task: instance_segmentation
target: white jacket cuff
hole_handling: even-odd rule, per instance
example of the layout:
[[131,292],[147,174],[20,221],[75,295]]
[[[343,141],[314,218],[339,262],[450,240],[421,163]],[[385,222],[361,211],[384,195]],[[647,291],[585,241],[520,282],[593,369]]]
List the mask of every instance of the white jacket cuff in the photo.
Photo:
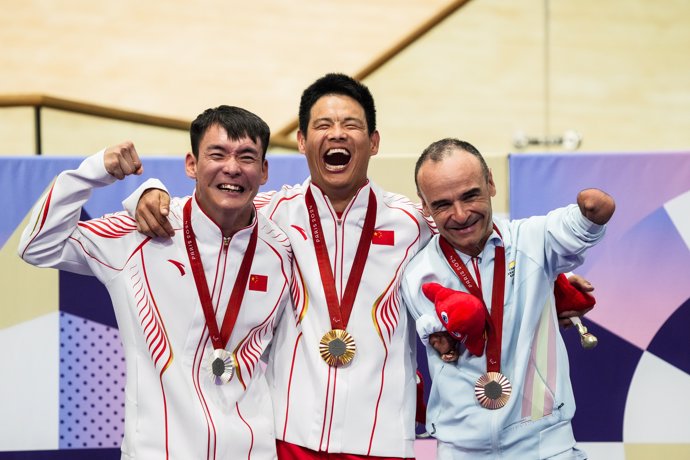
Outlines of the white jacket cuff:
[[445,329],[438,317],[434,314],[435,315],[427,314],[422,314],[416,321],[416,329],[421,341],[425,346],[429,344],[429,337],[432,333],[445,331]]
[[169,194],[168,190],[160,180],[152,178],[143,183],[131,194],[122,202],[123,208],[132,218],[136,218],[136,211],[137,205],[143,193],[149,189],[159,189],[164,191]]

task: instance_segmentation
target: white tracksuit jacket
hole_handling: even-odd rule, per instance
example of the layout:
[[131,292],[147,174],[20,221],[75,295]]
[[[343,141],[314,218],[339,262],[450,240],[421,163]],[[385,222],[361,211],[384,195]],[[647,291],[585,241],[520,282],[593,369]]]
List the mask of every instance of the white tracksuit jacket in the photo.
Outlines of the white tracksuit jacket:
[[[430,240],[435,228],[422,214],[420,209],[403,196],[383,191],[370,181],[361,189],[339,218],[322,191],[308,179],[304,183],[257,195],[255,203],[259,211],[281,227],[290,240],[294,255],[293,316],[287,315],[279,324],[268,355],[267,377],[270,385],[275,413],[276,439],[319,451],[377,456],[414,457],[416,393],[416,342],[414,328],[400,298],[399,288],[403,269],[413,256]],[[365,218],[370,188],[375,192],[377,207],[375,231],[347,329],[356,341],[357,353],[350,365],[336,369],[329,367],[319,355],[319,341],[331,326],[313,243],[305,198],[307,187],[311,187],[321,222],[339,298],[343,296]],[[153,179],[145,183],[123,202],[132,216],[141,193],[148,188],[166,189],[161,182]]]
[[[383,191],[371,182],[361,188],[339,219],[322,190],[307,180],[301,185],[286,187],[272,194],[257,196],[256,203],[262,213],[278,224],[289,237],[295,256],[294,322],[283,321],[279,326],[269,356],[267,375],[271,388],[275,413],[277,439],[320,451],[378,456],[414,457],[416,382],[415,332],[400,298],[399,287],[404,266],[432,237],[432,228],[419,209],[403,196]],[[356,355],[349,365],[339,368],[328,367],[319,354],[319,341],[331,326],[304,198],[307,187],[311,187],[322,225],[338,295],[342,299],[364,222],[370,188],[375,192],[377,208],[375,231],[347,329],[356,341]]]
[[[439,442],[439,459],[508,459],[583,458],[584,454],[576,449],[570,421],[576,409],[569,377],[568,357],[559,330],[554,304],[553,283],[557,274],[571,270],[582,264],[584,251],[598,242],[603,236],[606,227],[594,224],[584,217],[576,205],[554,210],[546,216],[514,221],[494,221],[501,233],[506,252],[506,286],[504,304],[501,371],[512,383],[512,394],[507,405],[500,409],[490,410],[481,407],[474,395],[475,382],[486,370],[486,355],[475,357],[464,349],[457,363],[444,363],[434,349],[427,344],[427,354],[432,382],[427,413],[427,429]],[[467,291],[444,257],[437,236],[412,261],[406,268],[402,286],[402,296],[416,323],[417,330],[423,340],[433,332],[443,330],[432,303],[422,294],[421,285],[431,281],[456,290]],[[493,277],[494,246],[502,241],[494,230],[480,257],[480,273],[486,308],[491,308]],[[466,265],[470,267],[469,256],[458,253]]]
[[109,185],[116,180],[104,170],[103,151],[85,160],[76,170],[61,173],[46,195],[35,207],[29,224],[22,235],[19,255],[31,264],[95,276],[105,285],[111,296],[125,353],[127,367],[125,429],[122,451],[122,459],[275,459],[274,426],[269,392],[260,358],[270,341],[289,299],[291,272],[291,251],[286,237],[277,226],[258,214],[252,223],[224,242],[220,229],[199,208],[194,197],[191,217],[218,323],[222,323],[229,297],[253,228],[258,225],[258,242],[240,312],[226,348],[234,353],[238,363],[236,374],[228,384],[218,386],[211,382],[206,365],[212,347],[181,231],[183,199],[171,203],[170,220],[177,233],[171,240],[152,240],[136,231],[135,222],[127,214],[119,213],[83,222],[79,221],[81,209],[94,188]]

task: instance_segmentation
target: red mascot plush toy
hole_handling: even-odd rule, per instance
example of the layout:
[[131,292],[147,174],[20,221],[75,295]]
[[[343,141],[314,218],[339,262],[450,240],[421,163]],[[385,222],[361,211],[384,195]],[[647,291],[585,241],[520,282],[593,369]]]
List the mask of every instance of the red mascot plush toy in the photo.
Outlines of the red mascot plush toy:
[[465,345],[468,351],[478,357],[483,354],[486,338],[485,334],[488,318],[487,311],[482,301],[471,294],[447,288],[437,283],[426,283],[422,285],[422,290],[426,297],[434,303],[438,317],[445,328],[452,336]]
[[595,298],[589,294],[581,291],[574,287],[568,280],[564,274],[559,274],[554,285],[554,289],[556,309],[559,314],[565,311],[581,311],[589,309],[595,305]]
[[[488,313],[482,301],[471,294],[444,287],[437,283],[426,283],[422,285],[422,290],[426,297],[434,303],[437,315],[446,330],[466,347],[471,354],[478,356],[483,355],[486,339],[487,323],[489,319]],[[594,306],[596,300],[590,294],[583,292],[572,286],[564,274],[559,274],[554,285],[554,291],[557,313],[568,311],[584,311]],[[580,329],[582,324],[578,321],[573,321]],[[592,337],[588,340],[596,340],[591,334],[587,335]],[[585,328],[581,335],[587,333]],[[588,348],[594,347],[593,343]]]

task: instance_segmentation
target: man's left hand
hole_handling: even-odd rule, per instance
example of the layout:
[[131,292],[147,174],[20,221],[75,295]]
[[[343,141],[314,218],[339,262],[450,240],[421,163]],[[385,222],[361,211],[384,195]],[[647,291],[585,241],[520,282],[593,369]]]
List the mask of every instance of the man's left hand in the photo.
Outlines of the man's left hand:
[[[574,325],[570,319],[572,317],[581,317],[593,309],[593,307],[583,310],[578,310],[564,311],[559,314],[559,322],[560,326],[566,329]],[[582,292],[587,293],[594,291],[594,288],[590,282],[581,276],[573,274],[567,278],[571,285]]]

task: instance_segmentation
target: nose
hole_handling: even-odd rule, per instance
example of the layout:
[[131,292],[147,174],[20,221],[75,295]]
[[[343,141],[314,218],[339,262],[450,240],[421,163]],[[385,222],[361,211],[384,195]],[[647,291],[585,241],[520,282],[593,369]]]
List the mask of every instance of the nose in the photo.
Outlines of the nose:
[[464,223],[467,219],[469,214],[466,208],[463,203],[459,201],[455,201],[452,206],[453,219],[460,223]]
[[228,155],[223,165],[223,172],[230,175],[235,176],[240,174],[241,172],[240,164],[237,158],[233,155]]
[[345,139],[346,135],[346,131],[340,123],[334,123],[330,130],[329,131],[329,138],[332,140],[340,140]]

